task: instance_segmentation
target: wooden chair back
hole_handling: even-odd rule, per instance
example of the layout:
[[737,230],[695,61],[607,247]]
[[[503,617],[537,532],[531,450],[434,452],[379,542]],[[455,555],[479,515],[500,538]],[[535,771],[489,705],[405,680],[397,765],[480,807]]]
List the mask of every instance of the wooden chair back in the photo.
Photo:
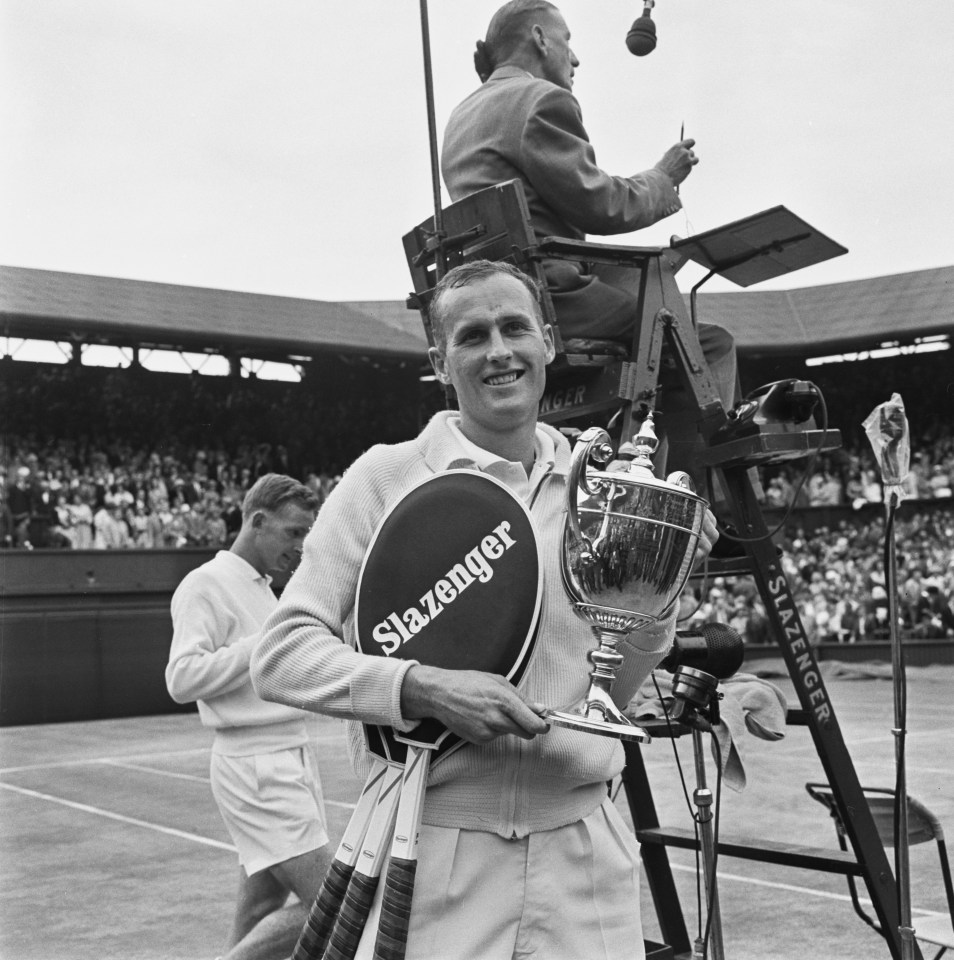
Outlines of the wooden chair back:
[[409,304],[420,309],[429,343],[433,345],[433,335],[428,314],[428,305],[434,288],[440,277],[455,266],[481,259],[508,262],[535,279],[541,286],[544,321],[553,327],[558,354],[563,351],[551,298],[547,290],[522,184],[519,180],[510,180],[479,191],[442,209],[442,236],[437,236],[433,215],[403,237],[405,253],[411,274],[414,293]]

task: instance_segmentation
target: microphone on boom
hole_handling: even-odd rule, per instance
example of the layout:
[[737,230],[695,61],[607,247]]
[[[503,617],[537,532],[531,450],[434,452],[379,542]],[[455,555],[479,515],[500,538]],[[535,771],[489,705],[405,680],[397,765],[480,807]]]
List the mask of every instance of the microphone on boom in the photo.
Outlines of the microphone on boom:
[[651,19],[651,12],[655,0],[644,0],[644,10],[640,17],[636,19],[626,37],[626,45],[630,52],[636,56],[644,56],[650,53],[656,46],[657,39],[655,22]]
[[677,632],[672,649],[660,663],[660,668],[674,673],[678,667],[684,666],[703,671],[719,679],[727,679],[737,672],[744,659],[744,643],[740,634],[731,626],[721,623],[705,623],[698,633],[683,633]]
[[719,718],[717,688],[719,679],[727,679],[736,673],[742,663],[744,655],[744,643],[740,634],[733,628],[723,623],[709,623],[702,626],[699,634],[677,634],[673,648],[661,662],[660,667],[673,673],[672,694],[675,702],[671,718],[708,731]]

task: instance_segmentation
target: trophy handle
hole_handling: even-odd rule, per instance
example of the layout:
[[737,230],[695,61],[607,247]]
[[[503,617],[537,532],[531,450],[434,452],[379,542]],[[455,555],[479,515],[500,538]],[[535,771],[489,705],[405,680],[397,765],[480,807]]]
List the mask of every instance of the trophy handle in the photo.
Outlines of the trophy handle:
[[682,487],[692,493],[696,493],[695,485],[690,475],[684,471],[676,471],[671,473],[666,477],[666,481],[671,484]]
[[582,489],[588,494],[594,496],[600,492],[599,484],[592,483],[588,477],[585,469],[590,458],[601,463],[609,462],[614,453],[608,433],[600,427],[591,427],[580,434],[573,448],[565,497],[568,522],[570,530],[578,542],[582,543],[587,551],[592,550],[592,545],[582,532],[579,522],[578,509],[578,489]]

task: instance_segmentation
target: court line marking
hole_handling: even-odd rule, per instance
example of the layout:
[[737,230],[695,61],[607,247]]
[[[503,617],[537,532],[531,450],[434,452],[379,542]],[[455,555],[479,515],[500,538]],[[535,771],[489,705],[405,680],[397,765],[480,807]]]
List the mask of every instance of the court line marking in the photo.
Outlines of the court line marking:
[[[132,817],[25,788],[0,782],[0,788],[33,798],[42,800],[123,823],[140,827],[215,848],[236,853],[233,845],[195,834]],[[850,902],[850,896],[795,885],[740,876],[719,871],[717,875],[719,879],[828,899]],[[696,874],[696,867],[671,863],[672,870]],[[927,916],[943,915],[941,911],[932,911],[913,907],[911,911]],[[862,898],[861,902],[870,906],[870,902]]]
[[[178,779],[184,779],[205,784],[211,785],[210,778],[170,771],[138,764],[133,764],[118,760],[103,759],[97,762],[102,764],[149,773],[155,775]],[[352,802],[339,801],[323,798],[325,804],[352,810],[355,809],[356,804]]]
[[[0,776],[10,773],[66,767],[89,764],[107,763],[117,758],[105,757],[94,757],[73,760],[53,761],[0,768]],[[158,752],[129,754],[129,758],[172,757],[209,752],[210,747],[203,747],[177,751]]]
[[210,783],[210,779],[206,777],[172,771],[167,771],[161,769],[115,759],[99,759],[96,763],[103,765],[150,773],[156,775],[161,775],[169,778],[180,779],[208,784]]
[[[718,871],[716,876],[720,880],[728,880],[817,897],[842,901],[851,902],[851,897],[847,894],[839,894],[790,884],[747,877]],[[912,907],[912,911],[925,916],[934,916],[947,915],[943,912]],[[696,867],[672,863],[671,869],[696,874]],[[859,897],[859,902],[873,908],[873,903],[869,900]]]
[[[210,786],[210,778],[161,769],[110,758],[97,758],[92,760],[78,761],[71,761],[48,765],[54,767],[81,764],[94,764],[110,766],[143,772],[158,776],[201,783]],[[0,775],[15,772],[26,772],[45,769],[47,765],[36,765],[23,767],[7,768],[0,770]],[[349,810],[355,810],[356,803],[323,798],[326,806],[333,806]],[[0,786],[12,786],[0,782]]]
[[[211,745],[209,746],[170,751],[158,751],[134,753],[118,757],[94,757],[70,760],[50,761],[41,763],[20,765],[0,768],[0,776],[9,773],[36,770],[49,769],[87,764],[104,763],[120,760],[159,758],[184,756],[211,752]],[[341,745],[343,740],[341,736],[325,736],[311,739],[318,744],[332,744]]]
[[[785,750],[783,758],[786,763],[796,763],[807,768],[818,769],[820,765],[818,754],[813,744],[803,745],[790,745],[781,749]],[[950,776],[951,769],[946,767],[939,768],[912,762],[909,754],[905,766],[908,773]],[[888,764],[893,772],[894,768],[894,757],[886,755],[882,758],[853,758],[853,765],[856,770],[862,767],[876,767],[880,770]],[[672,754],[668,753],[664,756],[646,757],[645,763],[648,771],[652,772],[671,768]],[[685,766],[685,756],[680,755]]]
[[99,808],[10,784],[0,782],[0,788],[33,798],[42,800],[130,825],[137,826],[218,849],[236,852],[236,848],[232,845],[210,838],[143,820],[130,817]]

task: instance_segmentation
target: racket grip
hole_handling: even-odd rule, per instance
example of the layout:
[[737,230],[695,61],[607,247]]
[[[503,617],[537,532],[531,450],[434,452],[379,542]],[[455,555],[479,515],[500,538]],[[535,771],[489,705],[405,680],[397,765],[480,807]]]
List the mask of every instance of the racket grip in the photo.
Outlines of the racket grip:
[[353,960],[365,926],[379,881],[379,876],[367,876],[356,871],[352,877],[338,915],[325,956],[325,960]]
[[338,912],[347,890],[354,868],[335,859],[331,864],[316,898],[312,906],[292,956],[292,960],[322,960]]
[[417,861],[392,857],[389,864],[382,901],[377,938],[375,943],[374,960],[404,960],[406,947],[417,863]]

